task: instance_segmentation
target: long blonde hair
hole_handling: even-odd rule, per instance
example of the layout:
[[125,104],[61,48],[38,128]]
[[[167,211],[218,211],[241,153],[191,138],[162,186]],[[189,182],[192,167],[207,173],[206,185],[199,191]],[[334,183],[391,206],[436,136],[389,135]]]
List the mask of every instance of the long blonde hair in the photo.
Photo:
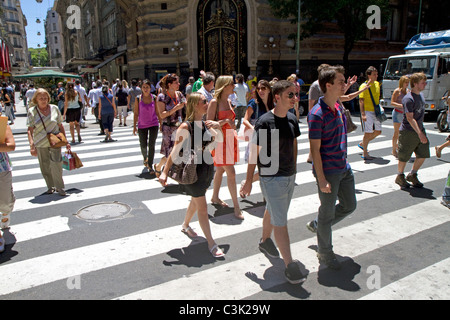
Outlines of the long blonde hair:
[[233,83],[234,85],[234,81],[232,76],[231,76],[223,75],[225,76],[221,76],[216,80],[215,87],[215,93],[214,97],[215,99],[220,100],[222,95],[222,93],[225,87]]
[[399,89],[403,90],[403,86],[406,81],[409,82],[410,82],[410,80],[408,76],[402,76],[399,81]]
[[195,93],[191,93],[188,98],[186,108],[186,120],[189,121],[194,121],[195,115],[195,111],[197,106],[199,102],[203,97],[203,95],[202,94],[198,92],[193,92]]

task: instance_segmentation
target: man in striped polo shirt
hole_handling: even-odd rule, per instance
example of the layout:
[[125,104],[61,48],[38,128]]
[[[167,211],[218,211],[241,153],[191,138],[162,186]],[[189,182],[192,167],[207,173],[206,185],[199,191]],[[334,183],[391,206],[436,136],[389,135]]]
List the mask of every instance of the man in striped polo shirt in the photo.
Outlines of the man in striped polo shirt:
[[[313,160],[313,172],[316,178],[321,205],[319,209],[317,223],[318,254],[319,262],[333,269],[340,269],[340,264],[333,251],[332,242],[332,225],[340,221],[356,209],[356,202],[354,176],[347,159],[347,131],[344,113],[338,102],[339,97],[344,94],[345,86],[344,68],[339,66],[323,69],[319,74],[319,83],[324,95],[308,114],[310,148]],[[340,203],[335,204],[338,198]]]

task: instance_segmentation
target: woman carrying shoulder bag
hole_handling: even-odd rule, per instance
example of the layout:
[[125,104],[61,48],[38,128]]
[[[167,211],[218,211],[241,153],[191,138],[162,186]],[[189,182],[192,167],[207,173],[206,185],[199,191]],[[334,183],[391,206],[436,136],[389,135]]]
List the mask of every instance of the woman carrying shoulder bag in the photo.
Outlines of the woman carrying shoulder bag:
[[[47,133],[59,134],[60,132],[66,135],[62,121],[62,117],[58,107],[54,105],[49,104],[50,100],[50,94],[44,89],[40,88],[35,93],[32,99],[32,105],[34,106],[29,109],[27,122],[28,130],[28,138],[30,146],[30,152],[32,156],[38,157],[41,172],[46,182],[48,189],[46,193],[51,194],[56,190],[62,197],[67,195],[64,189],[61,148],[52,148],[47,137]],[[67,144],[66,147],[68,151],[72,150],[70,144]]]
[[[207,151],[211,151],[215,144],[211,142],[215,136],[217,142],[223,141],[220,124],[215,121],[210,121],[202,122],[203,116],[207,112],[208,104],[206,98],[200,93],[196,92],[189,95],[187,103],[187,122],[182,123],[176,133],[175,143],[168,158],[165,166],[159,178],[159,182],[165,187],[167,184],[167,179],[169,171],[173,163],[177,158],[180,153],[181,148],[186,144],[183,138],[186,137],[186,132],[189,132],[190,136],[187,140],[191,148],[195,148],[201,160],[197,158],[197,174],[198,178],[195,183],[183,185],[185,192],[192,197],[186,213],[184,222],[181,231],[191,238],[198,237],[189,224],[195,213],[198,212],[198,218],[200,226],[208,243],[208,249],[214,258],[219,258],[224,256],[222,249],[216,244],[212,236],[209,221],[205,194],[210,185],[214,175],[214,166],[211,158],[205,160],[205,155]],[[193,136],[197,133],[202,133],[201,145],[195,144],[196,140]]]

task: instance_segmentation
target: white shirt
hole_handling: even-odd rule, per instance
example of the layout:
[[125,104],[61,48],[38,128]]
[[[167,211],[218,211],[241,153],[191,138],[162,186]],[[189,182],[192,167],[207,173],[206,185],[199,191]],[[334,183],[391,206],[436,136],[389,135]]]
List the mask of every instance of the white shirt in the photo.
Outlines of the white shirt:
[[80,85],[75,85],[74,88],[76,92],[78,92],[81,97],[81,100],[84,106],[85,102],[86,90]]
[[33,98],[33,97],[36,91],[36,89],[32,88],[34,89],[31,89],[27,90],[27,91],[25,95],[29,101],[30,100]]
[[241,84],[239,83],[235,85],[234,91],[236,95],[236,100],[237,106],[247,106],[247,93],[249,92],[249,88],[248,87],[245,83]]

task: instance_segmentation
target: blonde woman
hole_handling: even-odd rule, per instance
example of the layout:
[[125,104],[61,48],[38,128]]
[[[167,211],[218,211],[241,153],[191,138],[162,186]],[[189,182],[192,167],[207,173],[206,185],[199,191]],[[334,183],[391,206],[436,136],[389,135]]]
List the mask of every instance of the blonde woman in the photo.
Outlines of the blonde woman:
[[[203,122],[202,119],[208,108],[207,99],[201,94],[196,92],[190,94],[187,103],[187,122],[182,123],[177,131],[176,136],[175,143],[165,165],[164,169],[159,178],[159,182],[165,187],[167,184],[167,176],[174,159],[178,156],[183,145],[184,138],[188,136],[188,145],[197,149],[197,154],[202,158],[197,160],[197,172],[198,180],[194,184],[188,185],[184,185],[184,190],[191,198],[182,227],[181,231],[191,238],[197,237],[196,233],[190,226],[190,222],[196,212],[198,212],[199,223],[207,241],[209,250],[214,258],[224,257],[222,249],[218,247],[213,238],[211,232],[208,215],[205,194],[211,183],[214,172],[214,167],[211,160],[205,157],[206,151],[214,147],[214,143],[210,143],[215,136],[217,141],[222,140],[219,123],[212,121]],[[194,135],[201,133],[202,141],[201,145],[196,146]],[[213,129],[219,129],[218,132]]]
[[72,139],[72,143],[75,143],[74,133],[76,128],[78,136],[78,142],[81,143],[82,139],[81,137],[80,124],[79,122],[81,117],[81,105],[82,101],[80,96],[75,89],[75,83],[67,83],[66,88],[64,109],[63,118],[70,126],[70,131]]
[[[47,133],[57,134],[61,131],[65,136],[65,132],[59,108],[55,105],[49,104],[50,100],[50,94],[44,89],[40,88],[35,93],[31,101],[33,106],[29,109],[27,122],[28,130],[28,138],[30,146],[30,152],[32,156],[38,157],[41,172],[45,180],[48,189],[46,193],[51,194],[56,191],[62,196],[67,196],[64,189],[61,148],[51,148],[47,137]],[[69,143],[66,147],[69,152],[72,149]]]
[[394,108],[392,115],[393,122],[394,128],[394,132],[392,142],[392,153],[397,159],[398,155],[398,147],[399,129],[403,120],[403,113],[404,113],[403,109],[402,100],[407,93],[409,92],[408,87],[410,82],[408,76],[402,76],[399,81],[399,87],[394,90],[391,100],[391,104]]
[[232,76],[220,76],[217,80],[215,86],[215,95],[209,105],[207,115],[208,120],[217,120],[221,126],[224,139],[223,143],[219,143],[213,152],[214,164],[216,168],[216,172],[214,178],[214,187],[211,202],[228,208],[228,204],[223,201],[219,198],[219,190],[221,186],[223,174],[226,173],[227,177],[227,183],[234,207],[234,216],[242,221],[244,217],[240,209],[237,195],[236,176],[234,165],[239,161],[239,149],[235,124],[235,114],[232,107],[231,102],[228,98],[233,92],[234,88],[234,81]]

